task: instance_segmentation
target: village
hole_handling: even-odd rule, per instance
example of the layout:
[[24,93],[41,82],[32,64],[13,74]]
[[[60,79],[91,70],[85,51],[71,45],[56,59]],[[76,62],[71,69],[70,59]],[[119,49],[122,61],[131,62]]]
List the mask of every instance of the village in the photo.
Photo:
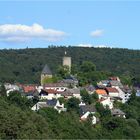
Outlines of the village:
[[[96,110],[95,103],[90,103],[92,104],[85,103],[82,96],[81,91],[85,90],[89,95],[97,95],[98,99],[95,101],[103,105],[103,107],[108,109],[111,111],[111,115],[115,117],[121,117],[126,118],[125,113],[126,112],[124,112],[118,108],[114,107],[114,102],[120,102],[124,104],[127,102],[132,94],[132,90],[133,89],[126,85],[122,85],[120,78],[115,76],[113,77],[108,77],[108,79],[101,80],[99,83],[98,81],[96,87],[91,84],[81,87],[79,86],[79,82],[77,78],[74,76],[70,74],[70,76],[64,79],[59,81],[56,83],[43,83],[44,79],[51,78],[53,76],[52,72],[47,64],[46,64],[43,69],[41,75],[41,85],[31,84],[14,84],[6,83],[4,84],[6,91],[7,96],[8,96],[14,91],[19,91],[23,97],[27,97],[26,98],[31,100],[35,98],[39,101],[31,107],[32,112],[33,111],[37,111],[42,108],[53,108],[59,112],[57,113],[65,112],[68,110],[67,109],[64,103],[65,102],[60,101],[60,99],[66,100],[66,101],[72,98],[76,98],[80,101],[79,106],[79,119],[81,122],[87,120],[88,117],[92,115],[92,122],[90,122],[94,125],[98,123],[100,121],[98,115],[96,115]],[[63,66],[67,66],[69,67],[69,71],[71,71],[71,57],[66,56],[66,52],[65,51],[65,55],[63,58]],[[140,90],[138,90],[137,89],[136,96],[140,96]]]

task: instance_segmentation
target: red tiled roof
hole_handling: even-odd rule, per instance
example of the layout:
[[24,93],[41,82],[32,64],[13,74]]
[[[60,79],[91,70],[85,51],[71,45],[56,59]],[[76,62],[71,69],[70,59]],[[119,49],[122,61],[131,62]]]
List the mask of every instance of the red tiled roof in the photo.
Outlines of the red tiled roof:
[[23,86],[23,89],[25,93],[32,91],[35,91],[36,89],[36,87],[34,86]]
[[54,93],[52,94],[58,93],[56,90],[52,89],[45,89],[45,91],[49,94]]
[[116,93],[117,92],[118,94],[119,91],[115,88],[110,87],[106,87],[106,89],[108,92],[112,92]]
[[96,93],[99,94],[107,95],[106,91],[103,89],[98,89],[97,88]]

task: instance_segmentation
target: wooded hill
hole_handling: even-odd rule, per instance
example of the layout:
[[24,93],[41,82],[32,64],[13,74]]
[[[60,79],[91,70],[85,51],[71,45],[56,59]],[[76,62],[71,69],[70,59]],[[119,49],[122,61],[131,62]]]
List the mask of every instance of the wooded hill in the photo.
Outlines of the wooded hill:
[[32,83],[40,83],[40,75],[43,68],[45,64],[48,64],[51,69],[55,74],[59,66],[62,65],[62,57],[64,56],[64,52],[67,51],[67,55],[72,57],[72,64],[78,68],[82,63],[84,61],[89,61],[93,62],[96,66],[96,69],[99,71],[111,72],[112,74],[120,76],[121,75],[127,76],[131,76],[135,83],[136,82],[140,82],[140,50],[116,49],[118,48],[110,49],[112,48],[91,48],[81,47],[71,46],[67,47],[61,46],[49,46],[48,48],[24,49],[18,49],[16,50],[12,49],[8,50],[4,49],[5,50],[0,50],[0,82],[11,82]]

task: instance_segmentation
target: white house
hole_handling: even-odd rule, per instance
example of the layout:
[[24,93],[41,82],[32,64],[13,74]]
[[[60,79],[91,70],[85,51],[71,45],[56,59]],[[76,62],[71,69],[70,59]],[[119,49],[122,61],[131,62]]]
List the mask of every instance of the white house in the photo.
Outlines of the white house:
[[55,90],[59,92],[62,92],[66,90],[67,88],[67,84],[63,83],[52,83],[50,84],[45,84],[43,88],[45,90]]
[[67,110],[68,109],[64,107],[64,103],[60,104],[59,100],[57,100],[57,102],[55,106],[54,105],[54,109],[56,109],[59,113],[63,111],[66,112]]
[[35,104],[31,109],[31,110],[36,111],[38,111],[40,108],[47,107],[47,106],[46,102],[39,102]]
[[42,90],[40,93],[40,98],[41,100],[46,99],[50,99],[48,100],[55,98],[56,99],[64,96],[61,95],[61,92],[59,92],[53,89],[45,89],[47,90]]
[[106,87],[106,90],[109,96],[114,97],[119,97],[119,91],[115,88],[110,87]]
[[68,109],[64,108],[64,104],[60,104],[59,100],[53,99],[52,100],[48,100],[45,102],[39,102],[34,105],[31,109],[31,110],[36,111],[37,111],[41,108],[48,107],[52,107],[58,111],[59,113],[63,111],[66,111]]
[[113,103],[110,98],[111,97],[106,97],[108,98],[103,98],[99,99],[99,101],[105,108],[108,107],[110,109],[114,108],[113,107]]
[[8,83],[7,83],[5,84],[4,84],[6,91],[7,96],[9,96],[9,93],[13,91],[19,91],[21,89],[16,85]]
[[87,119],[91,113],[93,115],[92,118],[92,124],[96,124],[97,123],[97,119],[94,115],[96,111],[96,110],[95,106],[87,105],[81,105],[80,108],[80,120],[83,121],[87,120]]
[[118,89],[119,94],[118,98],[119,96],[122,100],[122,103],[126,103],[130,97],[132,93],[131,90],[126,90],[128,89],[116,87],[117,91]]

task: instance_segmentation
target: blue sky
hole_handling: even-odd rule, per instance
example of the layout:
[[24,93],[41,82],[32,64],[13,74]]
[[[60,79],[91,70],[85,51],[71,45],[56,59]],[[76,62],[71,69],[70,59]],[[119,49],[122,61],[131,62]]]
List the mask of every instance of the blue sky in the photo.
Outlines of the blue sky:
[[90,1],[73,1],[75,0],[63,1],[58,0],[56,1],[39,1],[0,1],[0,48],[27,48],[25,47],[33,48],[40,47],[44,48],[50,45],[70,45],[95,46],[103,47],[105,46],[119,48],[140,49],[140,1]]

